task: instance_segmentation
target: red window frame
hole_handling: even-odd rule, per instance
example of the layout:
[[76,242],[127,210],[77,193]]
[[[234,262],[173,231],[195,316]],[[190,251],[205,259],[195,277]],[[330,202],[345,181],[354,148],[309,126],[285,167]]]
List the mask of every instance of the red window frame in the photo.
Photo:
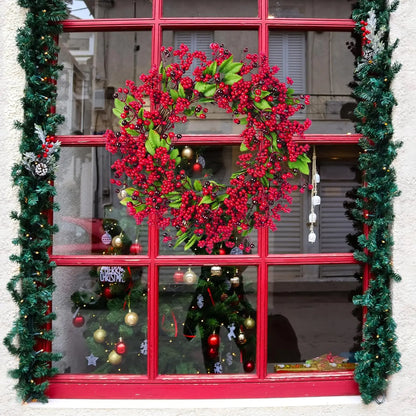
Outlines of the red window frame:
[[[268,294],[267,267],[275,265],[356,264],[352,253],[282,254],[268,254],[268,231],[263,229],[258,232],[258,253],[239,257],[239,264],[258,266],[257,357],[256,373],[252,374],[224,375],[158,375],[158,267],[175,266],[179,263],[194,266],[213,264],[235,266],[236,256],[159,255],[159,236],[157,226],[149,227],[149,248],[147,255],[105,256],[106,265],[139,265],[148,267],[148,366],[147,375],[109,374],[104,375],[62,374],[52,377],[47,393],[50,398],[147,399],[268,398],[314,396],[359,395],[358,387],[354,380],[352,371],[343,371],[320,373],[267,374],[267,300]],[[163,30],[184,28],[229,29],[254,29],[258,31],[258,52],[268,55],[268,34],[270,29],[305,31],[334,31],[351,32],[355,25],[352,19],[318,19],[268,18],[268,0],[258,0],[258,17],[245,18],[163,18],[163,0],[154,0],[152,18],[133,18],[78,20],[67,20],[63,22],[64,32],[152,30],[152,46],[151,65],[159,65]],[[196,135],[183,135],[181,143],[188,145],[208,144],[212,145],[239,144],[242,139],[237,135]],[[357,144],[360,136],[356,134],[343,135],[329,134],[306,134],[304,141],[310,144],[328,145]],[[59,266],[98,266],[102,260],[102,256],[90,255],[64,256],[51,254],[51,259]],[[89,135],[79,136],[64,135],[57,137],[63,146],[104,146],[104,136]],[[368,269],[364,269],[363,284],[365,290],[368,280]]]

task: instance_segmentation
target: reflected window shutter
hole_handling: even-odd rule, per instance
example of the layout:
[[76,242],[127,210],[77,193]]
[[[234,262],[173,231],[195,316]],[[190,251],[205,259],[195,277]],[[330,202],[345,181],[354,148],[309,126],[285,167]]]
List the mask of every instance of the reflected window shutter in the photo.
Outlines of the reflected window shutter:
[[[211,52],[210,45],[213,41],[213,31],[176,31],[174,37],[174,48],[179,49],[181,44],[184,44],[188,46],[190,52],[198,50],[206,53],[208,59],[212,58]],[[199,65],[199,61],[195,59],[187,74],[191,75],[194,69]]]
[[[346,209],[343,202],[349,199],[345,195],[358,184],[356,181],[349,179],[333,181],[327,180],[321,178],[320,189],[321,203],[318,218],[319,226],[319,243],[321,252],[349,252],[353,249],[347,244],[346,235],[354,233],[353,222],[345,215]],[[351,279],[354,273],[358,270],[357,265],[351,265],[336,266],[326,265],[321,267],[321,278]],[[346,171],[346,166],[340,166],[340,172]]]
[[298,95],[306,92],[306,83],[305,68],[306,64],[305,53],[305,34],[298,32],[271,32],[269,40],[269,60],[270,66],[276,66],[280,68],[277,76],[281,82],[286,82],[286,78],[289,77],[294,81],[293,88]]

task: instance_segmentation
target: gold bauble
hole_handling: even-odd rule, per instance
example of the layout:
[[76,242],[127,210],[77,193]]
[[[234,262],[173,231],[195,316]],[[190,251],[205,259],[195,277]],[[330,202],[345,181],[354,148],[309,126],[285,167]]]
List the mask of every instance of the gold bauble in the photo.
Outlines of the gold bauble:
[[193,149],[187,146],[185,146],[182,151],[181,154],[181,155],[184,159],[188,159],[189,160],[193,158],[194,154],[194,153]]
[[244,324],[244,326],[248,329],[253,329],[255,326],[255,320],[249,316],[249,317],[245,319]]
[[235,277],[230,278],[230,282],[233,287],[238,287],[240,283],[240,278],[237,276],[233,276]]
[[188,270],[183,276],[183,281],[187,284],[192,284],[196,283],[197,279],[197,277],[195,273],[190,269],[192,268],[188,268]]
[[126,190],[125,189],[121,189],[119,193],[118,192],[118,197],[121,201],[122,200],[127,197],[128,197],[128,194]]
[[118,352],[114,351],[115,350],[111,351],[108,357],[108,361],[113,365],[118,365],[120,364],[122,360],[122,356],[118,354],[117,353]]
[[138,322],[139,318],[137,313],[135,312],[129,311],[125,316],[124,320],[127,326],[135,326]]
[[112,242],[113,243],[111,243],[114,248],[121,248],[123,246],[123,242],[121,237],[122,236],[118,235],[114,237],[113,236]]
[[94,341],[98,343],[102,343],[104,342],[107,335],[107,332],[103,329],[101,327],[95,331],[93,335]]
[[212,266],[211,269],[211,276],[221,276],[222,272],[222,268],[219,266]]

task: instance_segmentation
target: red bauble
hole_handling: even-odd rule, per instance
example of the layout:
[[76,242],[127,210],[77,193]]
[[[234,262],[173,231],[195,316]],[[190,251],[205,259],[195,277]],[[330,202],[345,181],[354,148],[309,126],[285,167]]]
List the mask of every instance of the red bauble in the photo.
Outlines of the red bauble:
[[193,171],[196,172],[201,172],[202,170],[202,165],[199,163],[195,163],[192,167]]
[[254,362],[250,360],[250,361],[245,362],[244,365],[244,371],[248,373],[250,373],[254,371],[255,367],[255,366]]
[[207,341],[209,346],[218,348],[218,347],[220,343],[220,339],[219,335],[214,333],[209,336]]
[[138,243],[137,239],[133,244],[131,244],[129,251],[131,255],[137,255],[141,253],[143,249],[142,245]]
[[218,354],[218,349],[214,347],[210,347],[208,350],[208,356],[211,358],[215,358]]
[[75,327],[82,327],[84,325],[85,321],[84,317],[80,315],[78,315],[74,317],[72,322]]
[[116,344],[115,349],[116,353],[120,355],[122,355],[126,353],[127,349],[126,344],[121,340]]
[[221,255],[225,255],[226,254],[226,250],[224,248],[220,248],[219,250],[219,254]]
[[183,280],[184,272],[183,272],[179,269],[174,273],[173,278],[173,279],[175,283],[179,283],[183,282]]
[[111,299],[112,298],[112,294],[111,289],[110,287],[105,287],[103,290],[103,294],[107,299]]

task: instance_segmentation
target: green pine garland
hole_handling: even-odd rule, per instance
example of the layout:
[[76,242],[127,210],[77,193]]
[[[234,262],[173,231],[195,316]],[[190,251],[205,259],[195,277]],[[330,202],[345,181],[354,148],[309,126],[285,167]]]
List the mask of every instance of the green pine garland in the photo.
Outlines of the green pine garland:
[[396,346],[395,324],[392,317],[391,293],[389,287],[392,280],[400,280],[399,276],[394,272],[391,260],[393,242],[390,228],[393,221],[393,198],[399,194],[395,181],[395,173],[391,165],[396,155],[398,144],[392,141],[393,131],[391,116],[392,110],[396,102],[391,91],[391,83],[400,66],[391,62],[392,54],[398,42],[389,45],[389,24],[390,14],[398,7],[398,1],[387,7],[386,0],[361,0],[353,12],[353,18],[356,23],[356,31],[363,40],[363,54],[357,59],[356,74],[357,85],[353,92],[358,102],[355,114],[357,118],[356,131],[364,136],[359,143],[363,149],[358,162],[359,169],[363,172],[366,185],[358,190],[357,206],[353,213],[355,220],[368,227],[369,231],[359,236],[358,241],[359,248],[355,252],[355,259],[368,264],[371,275],[370,286],[364,294],[354,298],[354,303],[366,309],[361,349],[356,355],[358,363],[355,374],[364,403],[368,403],[374,400],[379,402],[383,400],[387,386],[387,377],[400,369],[399,355]]
[[19,264],[19,272],[8,282],[8,289],[19,308],[18,317],[4,342],[11,353],[19,358],[18,368],[11,371],[11,376],[18,380],[16,387],[19,396],[25,401],[47,401],[44,391],[47,385],[46,379],[57,372],[50,365],[51,360],[59,359],[58,355],[42,350],[42,344],[53,339],[53,335],[47,326],[55,316],[48,310],[48,302],[52,300],[52,295],[54,288],[50,271],[51,266],[47,250],[51,243],[55,227],[48,223],[48,211],[57,208],[51,201],[56,192],[53,185],[54,173],[54,165],[59,157],[58,144],[48,137],[54,135],[58,124],[62,121],[62,117],[51,113],[51,108],[55,105],[56,91],[55,83],[60,67],[56,64],[58,49],[54,38],[63,30],[58,23],[67,17],[65,2],[58,0],[19,0],[18,5],[28,9],[25,26],[18,31],[17,43],[20,50],[18,60],[26,74],[26,85],[22,102],[24,113],[22,122],[16,123],[22,134],[20,149],[22,156],[21,162],[14,166],[12,172],[13,184],[17,186],[21,212],[12,212],[11,217],[19,222],[19,233],[13,242],[20,247],[20,254],[11,256],[11,259]]
[[[18,317],[4,342],[11,353],[19,358],[19,367],[10,373],[18,381],[16,386],[19,396],[25,401],[46,401],[47,378],[56,373],[49,362],[60,358],[57,354],[35,349],[39,342],[53,340],[53,333],[46,327],[55,316],[49,312],[47,302],[51,301],[54,287],[50,274],[51,264],[46,250],[56,229],[48,223],[48,210],[58,208],[50,201],[53,194],[54,165],[59,155],[57,145],[52,143],[54,153],[45,158],[35,159],[44,152],[45,136],[53,136],[63,117],[49,112],[55,104],[56,92],[55,82],[60,68],[55,62],[58,51],[54,39],[63,29],[58,23],[67,17],[67,12],[64,0],[17,0],[20,6],[28,9],[25,26],[18,31],[17,42],[20,49],[18,59],[26,74],[26,87],[22,103],[24,111],[23,122],[16,125],[22,130],[21,163],[13,167],[12,178],[19,190],[20,212],[13,212],[11,216],[19,222],[19,235],[13,242],[21,247],[20,254],[10,257],[19,264],[19,272],[9,281],[8,288],[19,309]],[[355,95],[358,101],[356,112],[358,119],[356,130],[364,136],[360,143],[363,149],[359,159],[359,167],[365,174],[366,186],[360,189],[354,216],[357,221],[370,227],[369,235],[362,234],[359,239],[359,248],[355,253],[355,259],[368,264],[373,277],[367,293],[355,297],[354,302],[367,309],[363,331],[362,349],[357,353],[358,365],[355,374],[364,402],[368,403],[383,396],[387,387],[387,376],[399,370],[399,354],[396,348],[395,326],[391,313],[390,281],[400,279],[394,272],[391,263],[392,240],[389,228],[393,220],[392,200],[398,194],[392,165],[398,145],[392,142],[391,111],[396,102],[390,90],[391,83],[400,66],[390,62],[396,44],[389,45],[389,19],[397,4],[387,6],[385,0],[360,0],[353,12],[353,18],[357,23],[357,34],[362,35],[362,21],[375,30],[365,36],[370,42],[363,45],[364,54],[357,59]]]

